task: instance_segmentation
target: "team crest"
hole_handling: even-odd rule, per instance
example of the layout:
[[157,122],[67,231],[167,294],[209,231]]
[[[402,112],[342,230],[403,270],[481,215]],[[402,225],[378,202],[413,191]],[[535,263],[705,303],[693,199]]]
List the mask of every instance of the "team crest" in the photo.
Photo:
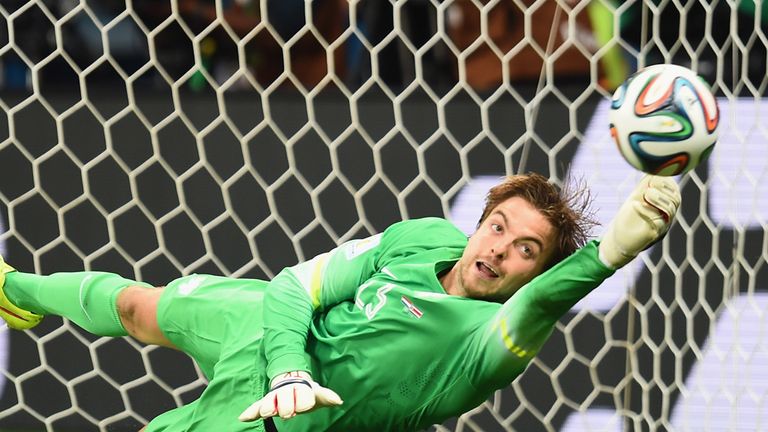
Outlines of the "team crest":
[[423,316],[423,312],[417,307],[416,307],[410,299],[405,296],[401,296],[401,301],[405,307],[406,310],[410,313],[417,318],[421,318]]

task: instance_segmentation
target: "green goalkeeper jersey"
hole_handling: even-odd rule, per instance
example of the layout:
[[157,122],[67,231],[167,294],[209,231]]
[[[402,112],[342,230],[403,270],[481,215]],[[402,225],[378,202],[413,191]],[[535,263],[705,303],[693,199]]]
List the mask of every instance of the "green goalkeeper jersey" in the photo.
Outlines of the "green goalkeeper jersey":
[[497,389],[505,387],[523,371],[551,333],[558,318],[612,273],[597,257],[597,242],[592,242],[523,287],[503,304],[447,295],[437,277],[457,262],[467,244],[467,237],[449,222],[435,217],[396,223],[383,233],[363,240],[352,241],[306,262],[284,270],[271,281],[265,299],[265,348],[268,378],[292,370],[308,370],[317,382],[337,392],[345,402],[341,407],[319,409],[287,420],[275,420],[280,432],[317,431],[410,431],[422,429],[478,406]]

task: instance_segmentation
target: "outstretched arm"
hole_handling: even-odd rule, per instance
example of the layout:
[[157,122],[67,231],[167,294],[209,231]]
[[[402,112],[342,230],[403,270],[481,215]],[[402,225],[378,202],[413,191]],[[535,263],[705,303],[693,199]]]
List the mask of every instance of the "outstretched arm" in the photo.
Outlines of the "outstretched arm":
[[267,376],[271,379],[270,391],[260,400],[253,404],[241,414],[240,420],[247,421],[279,415],[286,418],[321,407],[341,404],[342,400],[335,392],[321,386],[311,378],[309,364],[305,354],[306,339],[314,313],[331,305],[353,297],[358,285],[376,271],[376,261],[381,234],[362,240],[350,241],[327,253],[322,254],[308,261],[285,269],[274,278],[268,286],[264,304],[264,319],[265,325],[264,346],[267,359]]
[[265,297],[264,312],[265,330],[264,345],[268,364],[267,375],[271,378],[284,373],[299,370],[309,371],[309,365],[304,354],[309,325],[315,313],[337,303],[353,298],[359,285],[378,271],[378,259],[381,253],[381,233],[362,240],[353,240],[303,263],[284,269],[270,282]]
[[575,304],[619,268],[626,264],[639,253],[661,239],[665,235],[673,221],[680,202],[680,194],[676,183],[671,178],[645,176],[619,210],[607,229],[600,243],[593,241],[560,263],[530,282],[506,302],[478,339],[475,383],[495,388],[506,385],[522,372],[550,335],[556,322]]

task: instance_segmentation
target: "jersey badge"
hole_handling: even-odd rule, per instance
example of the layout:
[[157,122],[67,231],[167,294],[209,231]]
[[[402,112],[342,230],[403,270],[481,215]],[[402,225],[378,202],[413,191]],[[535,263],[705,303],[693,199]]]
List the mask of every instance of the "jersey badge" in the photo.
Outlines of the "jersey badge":
[[423,312],[417,307],[413,304],[413,303],[409,298],[405,296],[401,296],[401,301],[405,307],[405,309],[417,318],[421,318],[423,316]]

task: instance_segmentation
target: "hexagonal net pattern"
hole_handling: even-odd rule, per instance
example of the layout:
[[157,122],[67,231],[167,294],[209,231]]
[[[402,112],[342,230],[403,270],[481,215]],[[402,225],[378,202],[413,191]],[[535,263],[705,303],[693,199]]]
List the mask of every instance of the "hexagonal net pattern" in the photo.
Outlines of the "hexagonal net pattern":
[[[670,235],[602,285],[561,319],[551,338],[524,374],[475,410],[431,428],[436,431],[535,430],[760,430],[768,416],[767,340],[768,212],[760,185],[768,179],[766,112],[766,8],[761,2],[420,0],[380,2],[238,0],[234,2],[197,0],[105,2],[50,0],[15,0],[0,3],[0,201],[4,255],[19,270],[44,274],[57,271],[102,270],[159,285],[192,272],[264,279],[347,240],[379,232],[398,220],[426,216],[446,216],[471,234],[487,187],[503,175],[536,170],[560,186],[570,177],[583,180],[595,195],[598,219],[607,222],[640,176],[620,159],[607,131],[607,104],[612,90],[640,65],[674,62],[691,67],[712,83],[721,103],[721,141],[708,162],[680,178],[684,204]],[[131,338],[94,338],[67,320],[48,316],[38,328],[25,332],[0,331],[2,386],[0,429],[104,431],[136,430],[160,413],[196,399],[206,384],[196,366],[183,354],[136,343]]]

